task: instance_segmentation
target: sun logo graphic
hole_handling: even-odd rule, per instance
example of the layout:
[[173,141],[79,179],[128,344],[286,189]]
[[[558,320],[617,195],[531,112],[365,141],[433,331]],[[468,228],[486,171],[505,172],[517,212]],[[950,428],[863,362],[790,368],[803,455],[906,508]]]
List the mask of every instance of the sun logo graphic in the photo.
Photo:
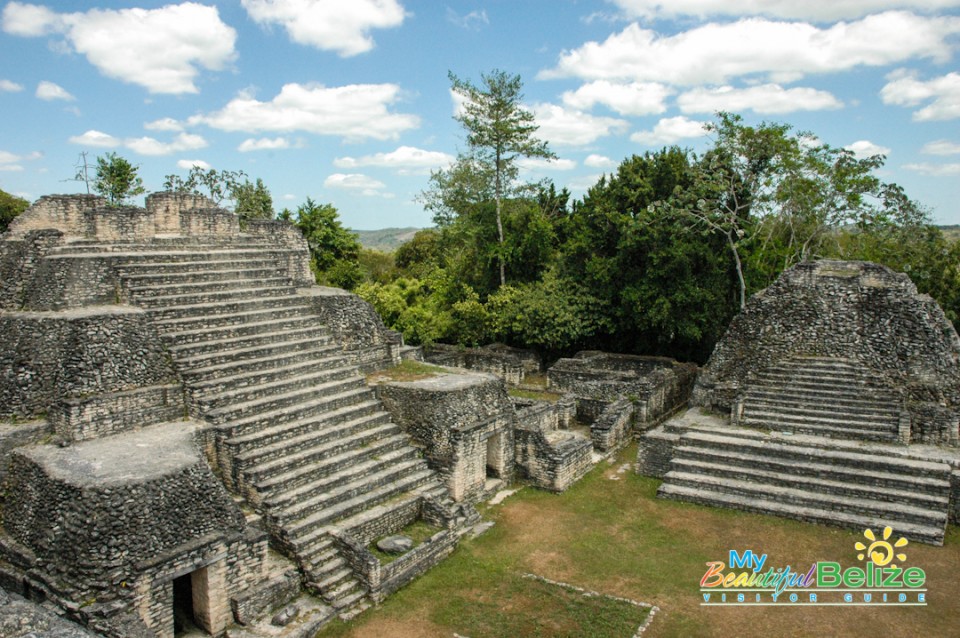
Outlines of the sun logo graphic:
[[898,566],[891,563],[895,557],[900,562],[906,561],[906,554],[895,550],[908,546],[908,540],[903,537],[898,538],[894,543],[889,542],[894,530],[888,526],[882,530],[882,538],[878,539],[871,528],[865,529],[863,536],[870,541],[869,545],[857,541],[854,548],[860,552],[857,556],[858,560],[869,560],[879,567],[883,567],[889,564],[893,568]]

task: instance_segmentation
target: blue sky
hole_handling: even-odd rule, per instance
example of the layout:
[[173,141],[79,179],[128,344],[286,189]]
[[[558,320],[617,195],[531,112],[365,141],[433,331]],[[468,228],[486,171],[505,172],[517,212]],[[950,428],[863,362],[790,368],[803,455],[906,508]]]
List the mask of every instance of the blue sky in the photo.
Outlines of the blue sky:
[[82,151],[91,159],[113,150],[138,165],[148,190],[159,190],[167,173],[185,174],[193,163],[244,172],[269,186],[276,208],[295,208],[308,197],[337,206],[346,225],[358,229],[430,225],[430,217],[414,199],[428,184],[429,171],[447,165],[463,144],[447,72],[473,81],[495,68],[522,75],[525,100],[559,159],[551,165],[532,164],[524,170],[529,179],[548,177],[578,196],[627,156],[675,144],[701,151],[708,143],[701,126],[719,109],[741,113],[748,123],[777,120],[811,132],[832,146],[888,155],[882,178],[904,185],[909,195],[929,207],[938,223],[960,223],[960,74],[956,55],[960,40],[960,0],[725,0],[487,0],[254,0],[172,3],[143,0],[136,2],[7,2],[0,5],[0,188],[32,200],[49,193],[85,191],[82,183],[70,181]]

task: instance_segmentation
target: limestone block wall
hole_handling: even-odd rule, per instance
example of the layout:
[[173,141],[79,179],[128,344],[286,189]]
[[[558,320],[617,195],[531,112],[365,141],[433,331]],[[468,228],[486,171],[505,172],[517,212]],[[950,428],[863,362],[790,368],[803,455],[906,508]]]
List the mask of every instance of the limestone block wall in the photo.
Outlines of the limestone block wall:
[[382,320],[370,304],[358,296],[342,289],[314,285],[308,288],[301,288],[300,293],[309,299],[314,311],[331,331],[336,341],[342,344],[344,351],[351,353],[356,363],[365,371],[369,371],[386,368],[399,363],[402,340],[396,333],[387,329]]
[[595,449],[604,452],[611,452],[619,449],[630,439],[635,411],[633,403],[627,399],[620,399],[609,404],[591,426],[591,438]]
[[429,463],[443,478],[454,500],[474,502],[484,494],[484,486],[489,474],[506,482],[512,481],[514,469],[514,429],[516,417],[503,381],[490,373],[443,374],[427,379],[409,382],[386,382],[378,386],[379,395],[396,423],[402,426],[424,449],[425,456]]
[[63,241],[63,234],[57,230],[37,230],[28,232],[20,239],[7,239],[0,242],[0,310],[21,310],[30,297],[25,291],[26,284],[33,280],[38,265],[49,251]]
[[698,380],[693,397],[693,404],[728,411],[747,385],[751,371],[762,370],[792,356],[836,357],[858,361],[878,380],[907,393],[907,408],[913,415],[914,441],[957,444],[957,429],[960,418],[960,338],[935,301],[919,293],[907,276],[871,262],[822,261],[800,263],[782,274],[774,284],[750,298],[745,309],[733,321],[715,349]]
[[30,231],[45,229],[57,229],[67,236],[79,238],[88,236],[90,230],[88,212],[107,205],[106,199],[98,196],[78,194],[74,195],[53,195],[43,196],[11,222],[8,231],[12,238],[22,238]]
[[108,436],[158,423],[186,420],[187,408],[182,386],[177,383],[151,386],[124,391],[104,393],[81,397],[65,398],[51,407],[48,413],[48,420],[61,441],[79,441]]
[[553,402],[522,399],[513,399],[517,412],[517,427],[515,431],[515,460],[518,472],[538,487],[557,492],[562,492],[579,479],[592,467],[593,446],[590,440],[579,434],[562,429],[569,426],[575,413],[575,405],[572,396],[567,400]]
[[0,418],[12,416],[23,417],[43,413],[63,397],[75,397],[171,383],[176,379],[159,337],[143,311],[128,307],[112,306],[80,309],[66,312],[0,312],[0,331],[8,345],[0,351]]
[[278,220],[255,220],[247,222],[245,233],[255,238],[265,239],[272,245],[285,248],[289,250],[286,256],[286,270],[293,281],[302,286],[311,286],[315,284],[315,279],[310,267],[310,257],[308,245],[299,229],[291,223]]
[[117,257],[106,254],[95,257],[68,255],[51,255],[40,260],[33,269],[32,275],[23,282],[23,306],[25,310],[50,311],[88,306],[118,304],[121,300],[121,291],[116,269]]
[[424,360],[434,364],[492,373],[513,385],[520,385],[527,373],[539,371],[539,358],[535,353],[512,348],[498,344],[476,348],[466,348],[443,344],[435,344],[424,350]]

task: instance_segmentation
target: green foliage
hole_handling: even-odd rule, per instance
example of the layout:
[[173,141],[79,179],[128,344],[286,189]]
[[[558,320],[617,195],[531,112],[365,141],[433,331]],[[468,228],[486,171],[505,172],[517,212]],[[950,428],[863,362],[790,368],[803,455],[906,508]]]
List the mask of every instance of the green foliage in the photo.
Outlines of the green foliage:
[[29,207],[29,202],[22,198],[0,190],[0,233],[6,232],[12,220]]
[[308,197],[305,203],[298,208],[295,224],[306,239],[311,255],[311,265],[319,283],[350,289],[356,288],[364,279],[364,274],[359,262],[361,248],[356,236],[342,226],[337,209],[329,204],[318,204]]
[[95,192],[106,198],[110,206],[120,206],[126,203],[132,198],[144,193],[145,189],[141,179],[138,175],[139,167],[131,164],[128,160],[112,152],[103,157],[98,155],[93,187]]
[[274,215],[272,198],[269,191],[264,185],[262,180],[258,178],[254,184],[245,179],[242,184],[238,184],[233,188],[231,195],[235,202],[234,212],[243,220],[261,219],[266,220],[272,219]]
[[[244,171],[233,171],[210,169],[205,169],[199,166],[193,166],[190,170],[186,179],[174,174],[165,176],[164,189],[177,193],[188,193],[207,196],[217,207],[226,199],[235,199],[237,191],[243,186],[240,181],[242,177],[248,185]],[[259,179],[258,184],[262,185]]]

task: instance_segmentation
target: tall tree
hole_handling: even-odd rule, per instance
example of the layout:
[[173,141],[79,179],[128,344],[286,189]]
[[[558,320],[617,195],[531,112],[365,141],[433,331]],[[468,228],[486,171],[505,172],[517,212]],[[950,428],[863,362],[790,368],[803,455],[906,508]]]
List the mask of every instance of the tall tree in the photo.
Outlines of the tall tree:
[[142,194],[146,192],[141,179],[138,175],[139,167],[132,164],[126,159],[112,152],[104,156],[98,156],[93,187],[96,192],[106,198],[110,206],[119,206],[127,202],[131,198]]
[[470,160],[479,163],[492,176],[499,247],[498,256],[500,285],[506,284],[504,246],[503,201],[511,192],[518,175],[517,160],[521,158],[556,158],[545,141],[538,140],[534,134],[538,128],[533,114],[522,106],[522,83],[519,75],[512,76],[501,70],[495,69],[489,74],[482,74],[480,87],[449,73],[452,89],[463,101],[462,109],[454,118],[466,129]]

